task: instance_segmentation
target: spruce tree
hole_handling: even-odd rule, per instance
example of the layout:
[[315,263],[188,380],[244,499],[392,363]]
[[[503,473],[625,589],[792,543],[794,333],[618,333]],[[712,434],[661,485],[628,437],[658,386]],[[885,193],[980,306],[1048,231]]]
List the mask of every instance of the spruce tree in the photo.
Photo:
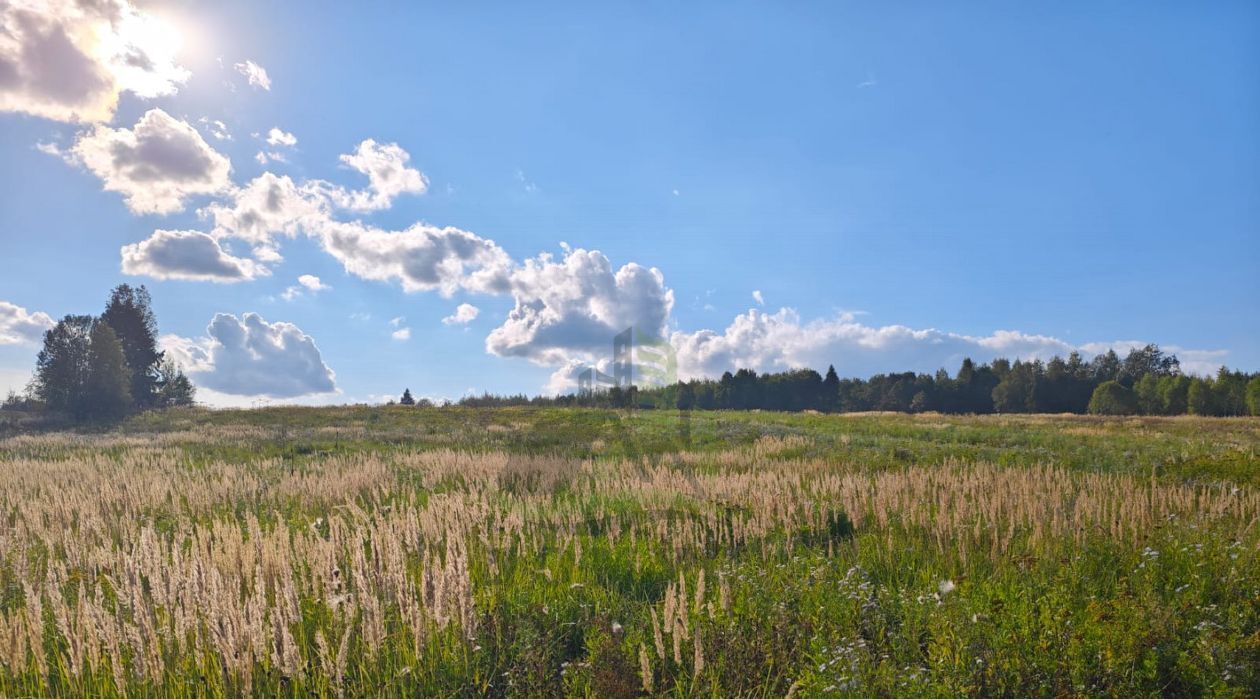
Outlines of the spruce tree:
[[821,389],[821,409],[827,412],[833,412],[839,409],[839,393],[840,381],[833,365],[829,365]]

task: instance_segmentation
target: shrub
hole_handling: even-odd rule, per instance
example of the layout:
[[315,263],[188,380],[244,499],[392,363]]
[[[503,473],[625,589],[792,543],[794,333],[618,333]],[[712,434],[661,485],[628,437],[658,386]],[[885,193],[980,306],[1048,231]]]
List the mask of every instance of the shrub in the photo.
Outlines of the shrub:
[[1130,415],[1138,413],[1138,404],[1137,397],[1132,390],[1113,380],[1104,382],[1095,389],[1088,406],[1089,413],[1099,415]]

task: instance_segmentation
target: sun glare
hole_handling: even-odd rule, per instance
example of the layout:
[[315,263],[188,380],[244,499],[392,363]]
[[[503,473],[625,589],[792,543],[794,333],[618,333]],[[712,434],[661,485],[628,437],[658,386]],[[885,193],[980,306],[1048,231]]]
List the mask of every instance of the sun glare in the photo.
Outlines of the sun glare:
[[132,11],[126,13],[116,25],[102,37],[102,48],[112,64],[120,85],[142,97],[152,97],[174,93],[176,85],[187,80],[190,73],[177,63],[177,58],[186,48],[187,33],[169,17]]

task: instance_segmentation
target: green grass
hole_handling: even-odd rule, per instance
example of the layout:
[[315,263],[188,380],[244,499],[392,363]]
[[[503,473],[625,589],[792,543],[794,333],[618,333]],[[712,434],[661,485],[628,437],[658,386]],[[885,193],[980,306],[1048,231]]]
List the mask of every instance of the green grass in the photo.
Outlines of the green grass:
[[[634,696],[646,694],[639,653],[646,651],[653,694],[681,697],[770,696],[1257,696],[1260,686],[1260,419],[1136,418],[1049,416],[838,415],[694,412],[684,434],[676,411],[617,412],[588,409],[343,407],[222,411],[186,410],[137,416],[109,431],[0,438],[0,512],[0,612],[8,620],[32,603],[22,583],[46,583],[54,562],[64,563],[70,578],[57,582],[68,600],[98,590],[109,613],[131,620],[129,602],[110,597],[141,531],[152,531],[162,556],[191,555],[195,535],[225,525],[246,538],[336,542],[330,527],[355,533],[368,568],[385,565],[387,528],[441,511],[478,513],[399,546],[407,579],[421,582],[431,555],[450,560],[452,539],[467,552],[473,624],[426,625],[420,642],[399,607],[383,596],[385,643],[369,653],[364,612],[349,617],[314,586],[316,563],[295,560],[299,613],[289,623],[302,671],[288,674],[270,657],[259,657],[247,679],[226,670],[212,646],[163,641],[161,676],[146,677],[131,646],[74,674],[66,663],[69,635],[45,600],[41,635],[49,666],[40,673],[31,654],[0,659],[0,696],[394,696]],[[61,491],[78,492],[65,475],[87,463],[135,471],[137,483],[167,484],[144,494],[87,496],[56,510]],[[924,485],[932,499],[852,512],[841,506],[841,479],[870,489],[873,504],[904,479],[907,489],[934,473],[956,473],[958,486]],[[1028,521],[986,502],[1019,502],[1026,483],[1064,484],[1061,522]],[[683,581],[686,637],[676,663],[669,632],[660,655],[652,625]],[[1113,516],[1145,524],[1124,530],[1101,518],[1073,521],[1096,491],[1123,493]],[[337,683],[317,648],[316,631],[336,644],[349,629],[347,674]],[[34,514],[80,524],[84,533],[48,531],[34,524]],[[90,559],[74,554],[76,535],[105,553]],[[336,551],[340,570],[353,570],[354,545]],[[459,453],[480,455],[485,465],[449,466]],[[247,596],[253,579],[246,573],[231,594]],[[232,483],[199,496],[198,481]],[[267,581],[267,604],[278,604],[279,583]],[[1191,501],[1210,503],[1220,511],[1186,510]],[[703,575],[707,590],[698,604],[694,592]],[[970,473],[990,485],[965,486]],[[975,516],[952,521],[959,506]]]

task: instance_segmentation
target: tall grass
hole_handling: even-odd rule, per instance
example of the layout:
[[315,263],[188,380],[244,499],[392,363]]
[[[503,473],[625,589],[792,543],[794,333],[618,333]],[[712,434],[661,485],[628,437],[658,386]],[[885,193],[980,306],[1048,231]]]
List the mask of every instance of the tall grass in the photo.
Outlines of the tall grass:
[[[110,433],[25,435],[0,442],[0,696],[456,695],[719,696],[1193,695],[1250,696],[1260,691],[1260,492],[1252,486],[1260,422],[1096,420],[718,415],[694,427],[695,442],[679,446],[661,416],[620,417],[600,411],[459,411],[385,411],[376,429],[368,412],[336,425],[318,410],[283,422],[270,413],[190,413],[163,424],[150,416]],[[1152,464],[1106,467],[1081,458],[1095,440],[1111,440],[1099,453],[1109,463],[1118,447]],[[1195,458],[1208,465],[1240,457],[1241,479],[1222,478],[1214,466],[1195,473]],[[564,419],[572,423],[573,443],[563,444]]]

